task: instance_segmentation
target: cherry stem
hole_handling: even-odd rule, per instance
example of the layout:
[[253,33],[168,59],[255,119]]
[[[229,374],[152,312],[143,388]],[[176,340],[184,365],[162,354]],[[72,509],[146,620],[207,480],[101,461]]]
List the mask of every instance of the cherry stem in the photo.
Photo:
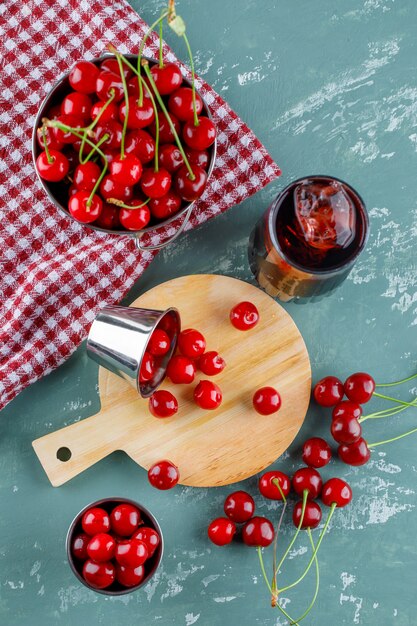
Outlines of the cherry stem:
[[164,64],[163,59],[163,22],[162,19],[159,23],[159,67],[163,69]]
[[46,136],[47,128],[44,124],[42,127],[42,132],[44,147],[47,158],[47,162],[51,164],[53,163],[55,159],[50,155],[49,148],[47,144]]
[[188,39],[185,33],[182,36],[186,45],[189,57],[192,77],[192,96],[193,102],[194,122],[194,126],[199,126],[199,121],[197,112],[196,99],[195,77],[195,73],[194,62],[190,44]]
[[[45,122],[48,127],[56,127],[62,130],[62,131],[69,132],[80,139],[83,139],[83,134],[77,130],[56,120],[48,120],[44,117]],[[107,162],[105,155],[97,146],[97,144],[93,143],[91,140],[86,138],[85,142],[89,145]]]
[[373,395],[382,399],[385,399],[393,402],[399,404],[406,406],[415,406],[415,404],[408,402],[402,401],[398,399],[375,392],[374,391]]
[[121,143],[120,155],[121,159],[125,159],[125,138],[127,130],[129,110],[129,97],[127,85],[126,78],[124,74],[122,62],[120,57],[123,56],[117,51],[114,52],[118,63],[119,70],[123,86],[124,97],[125,101],[125,115],[123,125]]
[[[95,148],[91,150],[87,156],[83,159],[81,154],[81,158],[79,158],[81,164],[85,164],[86,163],[91,159],[93,155],[102,144],[109,138],[109,134],[106,133],[106,134],[101,137],[99,141],[95,144]],[[84,140],[84,147],[86,142]],[[80,149],[81,151],[81,146]]]
[[278,478],[273,478],[272,482],[278,489],[280,493],[281,497],[283,501],[283,506],[280,517],[278,522],[274,540],[273,545],[273,568],[272,585],[272,589],[271,606],[274,607],[277,605],[278,598],[277,589],[277,578],[276,573],[277,569],[276,565],[277,557],[277,545],[278,537],[286,510],[287,506],[287,500],[285,495],[282,490]]
[[287,557],[297,538],[301,529],[304,518],[307,500],[309,493],[307,489],[304,489],[303,493],[302,506],[301,515],[299,523],[295,533],[287,548],[278,565],[275,571],[275,575],[278,573]]
[[[387,409],[370,414],[362,417],[357,420],[360,424],[368,419],[380,419],[386,417],[390,417],[397,414],[402,412],[408,409],[410,407],[405,406],[401,407],[396,407]],[[414,405],[412,406],[417,406],[417,400],[410,404]]]
[[[138,75],[138,78],[141,84],[143,83],[151,101],[154,112],[155,118],[155,155],[154,159],[155,163],[154,169],[156,173],[159,169],[159,157],[158,159],[159,151],[159,120],[157,107],[152,93],[149,87],[142,77]],[[137,75],[137,70],[125,57],[121,56],[121,60]],[[138,99],[138,106],[140,105]]]
[[378,442],[369,444],[367,444],[368,448],[371,448],[379,446],[385,444],[390,443],[408,436],[416,432],[417,432],[417,428],[415,428],[407,432],[397,436],[390,439]]
[[[263,559],[262,550],[262,549],[259,545],[257,549],[261,569],[264,579],[269,591],[270,591],[271,595],[273,595],[273,591],[270,584],[268,579],[267,576]],[[275,606],[280,610],[291,623],[297,625],[295,626],[299,626],[296,621],[294,621],[284,609],[277,603]]]
[[[309,614],[313,607],[316,601],[318,595],[320,584],[320,580],[319,563],[316,554],[315,559],[316,585],[314,594],[310,604],[304,613],[295,621],[291,622],[290,626],[293,626],[297,622],[301,621]],[[313,552],[314,554],[315,546],[312,536],[311,528],[307,527],[307,532]]]
[[397,381],[389,383],[382,383],[376,384],[376,387],[389,387],[399,385],[409,381],[417,377],[417,373],[407,378]]
[[124,203],[120,200],[115,198],[109,198],[108,200],[107,198],[107,203],[116,205],[117,206],[121,208],[125,208],[130,210],[134,210],[139,209],[147,205],[150,200],[150,198],[147,199],[147,200],[140,204],[131,206]]
[[174,125],[163,101],[156,86],[149,68],[148,60],[143,60],[142,64],[145,70],[145,72],[153,90],[156,98],[166,118],[171,130],[173,134],[177,145],[183,158],[185,164],[189,173],[189,177],[192,182],[196,178],[192,170],[189,162],[187,158],[178,135]]
[[305,570],[301,576],[297,580],[290,584],[279,590],[280,594],[294,587],[300,583],[304,579],[311,567],[316,558],[319,549],[326,532],[329,524],[337,505],[336,503],[332,503],[329,514],[326,521],[322,531],[321,532],[317,543],[312,556]]
[[[108,163],[106,158],[104,154],[97,145],[88,139],[85,139],[86,143],[90,145],[104,160],[104,165],[101,173],[94,187],[91,192],[86,204],[88,210],[92,203],[92,199],[100,184],[106,172],[108,167]],[[47,120],[46,123],[47,126],[59,128],[64,131],[69,132],[82,140],[84,135],[77,131],[71,127],[60,122],[56,120]]]
[[140,45],[138,53],[137,66],[137,72],[139,88],[139,103],[141,107],[143,103],[143,90],[142,81],[140,80],[141,76],[141,64],[143,51],[147,40],[149,36],[156,26],[166,18],[169,14],[169,10],[165,10],[161,15],[150,27],[143,38]]

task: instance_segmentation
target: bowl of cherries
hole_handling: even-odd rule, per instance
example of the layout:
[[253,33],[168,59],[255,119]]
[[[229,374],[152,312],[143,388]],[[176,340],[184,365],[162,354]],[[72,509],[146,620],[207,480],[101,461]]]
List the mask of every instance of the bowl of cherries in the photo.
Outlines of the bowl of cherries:
[[67,556],[71,568],[76,577],[87,587],[97,592],[108,595],[122,595],[138,589],[151,579],[158,568],[163,555],[163,538],[160,526],[155,518],[145,507],[129,499],[115,497],[97,501],[83,508],[74,519],[69,528],[66,541]]
[[[190,217],[195,201],[203,195],[214,166],[216,151],[216,129],[207,104],[196,89],[194,80],[188,81],[177,64],[152,60],[134,55],[124,55],[115,50],[91,61],[80,60],[57,82],[42,103],[35,121],[33,136],[33,158],[40,183],[51,200],[65,215],[90,228],[114,235],[127,235],[135,238],[139,249],[157,249],[174,240],[184,229]],[[174,222],[175,232],[164,236],[164,240],[153,245],[149,236]],[[147,234],[146,245],[140,240]]]

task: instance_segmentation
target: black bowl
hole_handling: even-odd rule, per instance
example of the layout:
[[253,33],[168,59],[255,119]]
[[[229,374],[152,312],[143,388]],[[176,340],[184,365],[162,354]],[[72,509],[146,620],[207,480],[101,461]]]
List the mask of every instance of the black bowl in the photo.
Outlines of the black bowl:
[[[80,582],[88,588],[104,595],[118,596],[130,593],[138,589],[144,585],[153,577],[159,566],[163,555],[164,543],[162,532],[158,522],[149,510],[137,502],[126,498],[115,497],[95,501],[86,506],[76,515],[69,528],[66,539],[66,547],[67,557],[71,568],[74,574]],[[139,585],[132,587],[125,587],[116,581],[110,586],[104,589],[98,589],[89,585],[82,575],[83,561],[77,559],[73,557],[71,548],[74,536],[82,532],[81,519],[85,512],[93,507],[99,507],[104,509],[110,514],[114,507],[122,503],[126,503],[135,506],[140,512],[144,525],[154,528],[158,533],[160,537],[160,543],[154,554],[145,563],[145,577]]]

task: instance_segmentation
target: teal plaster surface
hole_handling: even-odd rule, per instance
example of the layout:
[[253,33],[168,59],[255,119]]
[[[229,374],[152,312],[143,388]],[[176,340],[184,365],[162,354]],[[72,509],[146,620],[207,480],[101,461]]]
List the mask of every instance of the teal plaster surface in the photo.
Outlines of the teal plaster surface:
[[[177,7],[186,21],[199,73],[220,92],[259,136],[283,170],[282,177],[259,194],[197,230],[187,234],[158,257],[130,293],[127,302],[164,280],[191,273],[220,273],[251,281],[246,251],[250,229],[280,189],[295,178],[314,173],[331,174],[349,181],[364,197],[372,221],[369,245],[343,286],[324,301],[308,305],[284,304],[303,334],[309,350],[315,380],[329,372],[343,377],[356,370],[370,371],[379,380],[394,380],[416,372],[417,304],[417,5],[415,0],[260,1],[182,0]],[[206,539],[207,522],[222,513],[222,503],[230,488],[198,489],[179,487],[169,493],[159,493],[148,486],[146,473],[122,453],[116,453],[57,490],[51,487],[32,449],[31,440],[98,412],[97,367],[87,360],[83,345],[65,365],[21,394],[0,416],[0,623],[9,626],[141,625],[182,626],[279,626],[286,622],[271,606],[260,572],[256,552],[236,543],[224,549],[216,549]],[[304,623],[313,626],[360,624],[368,626],[413,626],[417,625],[416,533],[417,435],[378,449],[366,467],[352,468],[333,462],[322,471],[325,478],[336,473],[350,481],[355,494],[351,506],[335,514],[320,553],[321,587],[318,602]],[[69,569],[64,548],[65,533],[73,517],[87,502],[112,495],[125,496],[143,502],[158,518],[165,534],[166,550],[162,566],[155,578],[141,591],[117,599],[98,595],[79,584]],[[328,436],[329,416],[311,406],[305,425],[291,448],[272,466],[290,473],[299,466],[301,444],[308,435]],[[417,426],[417,413],[411,409],[392,419],[365,422],[368,441],[385,439]],[[296,616],[302,613],[314,590],[312,575],[295,591],[282,594],[287,611]],[[283,574],[289,582],[302,570],[308,548],[307,535],[301,534]],[[255,495],[258,513],[276,519],[280,508],[257,495],[257,476],[238,485]],[[151,21],[164,3],[131,0],[144,19]],[[184,59],[185,51],[171,34],[167,40]],[[417,383],[402,389],[405,397],[417,396]],[[288,518],[283,529],[283,541],[288,542],[292,528]],[[372,408],[383,408],[382,402],[372,401]]]

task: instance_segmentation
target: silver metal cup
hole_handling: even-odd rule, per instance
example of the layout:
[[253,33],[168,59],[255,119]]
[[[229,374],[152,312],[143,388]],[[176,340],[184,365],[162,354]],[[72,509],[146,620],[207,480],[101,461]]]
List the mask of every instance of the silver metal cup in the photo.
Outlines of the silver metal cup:
[[[174,308],[170,308],[165,311],[111,305],[105,307],[100,311],[92,325],[87,340],[87,355],[102,366],[123,378],[136,388],[140,395],[144,398],[150,397],[164,379],[168,362],[176,348],[180,327],[180,317],[178,311]],[[163,327],[169,335],[171,341],[170,348],[165,356],[158,358],[156,370],[152,379],[146,382],[140,382],[139,375],[143,358],[153,331],[159,326]]]

